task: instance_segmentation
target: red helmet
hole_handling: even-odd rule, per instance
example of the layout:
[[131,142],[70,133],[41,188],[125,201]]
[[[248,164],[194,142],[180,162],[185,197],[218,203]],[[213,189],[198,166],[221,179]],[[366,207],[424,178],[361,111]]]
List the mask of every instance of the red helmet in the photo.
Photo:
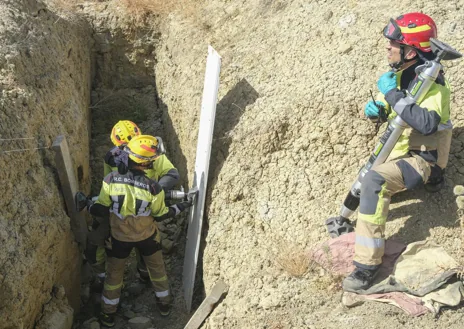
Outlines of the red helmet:
[[435,22],[429,16],[422,13],[413,12],[405,14],[398,17],[395,20],[391,19],[388,25],[384,29],[383,33],[385,37],[401,44],[404,44],[415,48],[424,52],[431,52],[430,42],[430,38],[437,38],[437,28]]

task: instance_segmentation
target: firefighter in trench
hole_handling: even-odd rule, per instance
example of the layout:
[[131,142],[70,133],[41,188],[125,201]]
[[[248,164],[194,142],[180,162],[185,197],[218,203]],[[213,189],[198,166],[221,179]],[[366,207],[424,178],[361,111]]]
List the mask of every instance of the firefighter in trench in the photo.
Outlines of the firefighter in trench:
[[106,249],[107,257],[107,267],[102,296],[100,320],[101,324],[108,327],[114,326],[114,315],[117,309],[122,288],[125,263],[130,254],[132,248],[137,248],[145,262],[150,280],[154,288],[158,310],[162,316],[167,316],[170,312],[172,299],[163,259],[160,240],[160,233],[155,221],[159,221],[175,216],[191,206],[191,202],[186,201],[167,207],[164,201],[165,194],[163,188],[158,182],[147,177],[146,172],[162,154],[159,143],[157,138],[149,135],[140,135],[131,139],[121,152],[127,153],[126,170],[121,170],[124,174],[114,170],[105,176],[100,193],[97,200],[94,204],[89,205],[88,210],[92,215],[109,219],[111,231],[110,246]]
[[[103,282],[105,278],[105,267],[106,257],[104,245],[104,241],[110,236],[109,227],[109,222],[104,220],[94,221],[93,229],[89,234],[86,252],[86,256],[97,275],[97,279],[94,285],[94,290],[100,292],[103,287]],[[121,120],[115,124],[111,132],[110,138],[114,145],[112,149],[108,151],[104,158],[104,178],[111,172],[116,171],[121,163],[120,155],[125,145],[131,141],[131,139],[142,134],[140,129],[134,122],[127,120]],[[180,176],[177,170],[165,155],[164,147],[161,138],[157,137],[160,153],[158,157],[152,162],[152,166],[144,169],[146,176],[157,181],[164,191],[170,190],[178,183]],[[149,282],[148,272],[141,256],[136,248],[137,263],[137,267],[141,280],[145,282]]]
[[386,48],[388,62],[392,70],[382,75],[377,83],[380,94],[377,100],[368,102],[365,108],[365,115],[369,118],[378,118],[382,116],[380,112],[384,111],[389,121],[398,115],[410,126],[403,133],[386,162],[369,171],[363,179],[361,188],[360,205],[356,229],[355,252],[354,260],[355,270],[342,282],[345,291],[356,291],[369,289],[382,262],[385,243],[385,227],[391,196],[398,192],[424,186],[431,191],[435,191],[442,187],[444,170],[447,165],[452,134],[452,125],[450,119],[450,87],[442,71],[421,102],[401,106],[405,93],[416,76],[415,69],[426,61],[434,58],[429,39],[437,37],[437,27],[431,17],[421,13],[408,13],[390,20],[382,33],[387,40]]

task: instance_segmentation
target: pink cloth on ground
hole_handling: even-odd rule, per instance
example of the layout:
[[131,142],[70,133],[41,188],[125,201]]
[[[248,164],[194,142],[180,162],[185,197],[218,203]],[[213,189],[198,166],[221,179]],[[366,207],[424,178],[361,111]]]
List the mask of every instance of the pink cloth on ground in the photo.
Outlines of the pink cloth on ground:
[[[313,260],[317,262],[324,269],[336,275],[341,275],[346,276],[354,270],[353,259],[354,255],[355,233],[349,233],[328,241],[318,246],[312,256]],[[392,292],[380,294],[362,295],[357,295],[353,293],[345,292],[347,297],[354,297],[360,301],[371,300],[380,301],[389,303],[399,307],[412,316],[419,316],[431,311],[423,305],[421,299],[401,292]],[[385,253],[382,260],[382,264],[377,277],[381,279],[388,277],[392,272],[397,259],[407,246],[400,242],[387,240],[385,246]]]

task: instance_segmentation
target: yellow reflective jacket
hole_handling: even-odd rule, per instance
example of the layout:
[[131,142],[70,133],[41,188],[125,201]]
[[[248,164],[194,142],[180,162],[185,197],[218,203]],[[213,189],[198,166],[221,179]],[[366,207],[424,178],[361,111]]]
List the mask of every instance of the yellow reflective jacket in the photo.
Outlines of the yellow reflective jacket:
[[131,242],[141,241],[153,235],[156,229],[156,224],[153,217],[160,217],[168,213],[169,210],[164,201],[164,191],[157,182],[146,177],[142,171],[129,171],[126,175],[121,175],[116,171],[108,174],[104,179],[101,190],[96,203],[108,208],[111,214],[110,219],[111,233],[117,240]]
[[[430,89],[420,103],[415,105],[416,109],[411,109],[419,111],[425,109],[430,112],[435,112],[440,117],[438,126],[433,133],[425,135],[417,130],[410,127],[406,128],[396,144],[388,159],[397,159],[408,155],[412,151],[417,154],[422,156],[429,162],[438,164],[443,169],[447,166],[451,141],[452,129],[452,124],[450,118],[450,85],[442,75],[442,83],[433,83]],[[392,110],[391,106],[386,100],[384,95],[380,94],[377,98],[385,104],[388,115],[388,120],[392,120],[397,116],[396,112]],[[423,116],[418,113],[416,126],[420,129],[429,129],[420,126],[424,124]],[[401,89],[401,78],[403,71],[396,74],[398,88]]]

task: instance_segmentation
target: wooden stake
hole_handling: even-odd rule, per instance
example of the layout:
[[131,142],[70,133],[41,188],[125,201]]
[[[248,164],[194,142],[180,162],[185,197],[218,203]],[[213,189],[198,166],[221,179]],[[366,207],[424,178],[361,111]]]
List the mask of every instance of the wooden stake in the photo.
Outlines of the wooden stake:
[[211,292],[204,300],[197,310],[183,329],[198,329],[205,319],[206,319],[213,309],[215,304],[219,301],[222,296],[228,289],[227,285],[221,280],[216,283]]
[[87,234],[87,226],[84,214],[76,211],[74,196],[78,189],[78,184],[76,180],[75,172],[69,151],[68,144],[64,135],[59,135],[53,143],[52,148],[55,152],[55,161],[66,205],[67,213],[71,220],[71,229],[74,234],[76,240],[80,245],[80,250],[85,250]]

